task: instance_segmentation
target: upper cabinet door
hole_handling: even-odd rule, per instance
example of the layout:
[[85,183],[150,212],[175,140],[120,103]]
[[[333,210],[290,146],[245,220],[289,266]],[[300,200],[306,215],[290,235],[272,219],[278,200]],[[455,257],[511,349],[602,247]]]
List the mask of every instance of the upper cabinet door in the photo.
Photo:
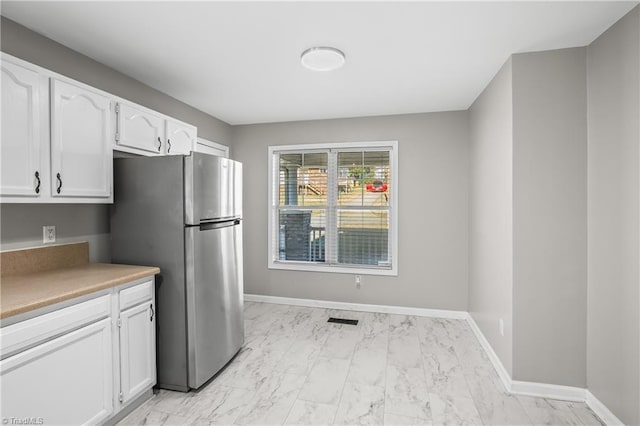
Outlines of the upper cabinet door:
[[2,84],[1,96],[2,104],[0,154],[1,162],[0,195],[11,196],[39,197],[43,191],[42,183],[47,179],[43,176],[40,157],[41,142],[40,127],[40,103],[39,74],[34,71],[9,62],[3,59],[1,64]]
[[165,148],[164,135],[164,118],[127,103],[117,103],[116,108],[116,145],[140,149],[150,153],[158,154],[162,154]]
[[52,195],[56,197],[111,197],[112,162],[111,144],[109,136],[110,100],[102,95],[63,81],[51,79],[51,167]]
[[174,154],[187,155],[193,150],[197,136],[197,128],[187,124],[167,119],[166,122],[166,154],[172,155]]

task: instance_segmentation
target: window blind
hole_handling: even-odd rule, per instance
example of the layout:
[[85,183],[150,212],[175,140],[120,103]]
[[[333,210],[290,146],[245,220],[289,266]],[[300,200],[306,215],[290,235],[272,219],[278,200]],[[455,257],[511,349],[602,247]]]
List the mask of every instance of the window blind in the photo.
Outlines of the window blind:
[[391,269],[393,262],[392,226],[393,210],[392,154],[392,147],[362,147],[314,149],[310,150],[278,150],[273,152],[272,163],[272,218],[271,229],[272,261],[276,263],[308,264],[332,266],[383,269]]

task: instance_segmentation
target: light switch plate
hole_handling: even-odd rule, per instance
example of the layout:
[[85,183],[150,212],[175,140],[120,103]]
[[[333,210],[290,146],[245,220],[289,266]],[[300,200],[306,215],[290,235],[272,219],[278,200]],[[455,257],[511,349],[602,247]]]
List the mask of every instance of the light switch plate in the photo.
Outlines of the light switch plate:
[[43,226],[43,243],[47,244],[50,243],[54,243],[56,240],[56,231],[55,226]]

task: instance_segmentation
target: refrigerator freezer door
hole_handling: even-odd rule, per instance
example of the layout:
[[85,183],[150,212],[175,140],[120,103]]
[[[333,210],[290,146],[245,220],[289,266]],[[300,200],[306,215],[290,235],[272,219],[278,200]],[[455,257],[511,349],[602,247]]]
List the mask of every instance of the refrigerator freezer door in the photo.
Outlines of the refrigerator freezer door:
[[242,263],[242,224],[238,221],[223,222],[185,228],[187,272],[187,323],[189,370],[189,387],[197,389],[219,371],[237,352],[244,342]]
[[242,217],[242,164],[232,160],[207,154],[194,152],[190,156],[184,157],[185,165],[185,208],[186,224],[196,225],[202,222],[223,218]]

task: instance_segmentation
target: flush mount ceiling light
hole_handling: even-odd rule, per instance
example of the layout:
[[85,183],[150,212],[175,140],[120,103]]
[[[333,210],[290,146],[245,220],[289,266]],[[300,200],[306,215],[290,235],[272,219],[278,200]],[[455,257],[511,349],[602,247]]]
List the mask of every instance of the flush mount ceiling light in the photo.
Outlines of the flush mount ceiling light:
[[329,47],[313,47],[304,51],[301,55],[301,63],[307,68],[314,71],[330,71],[335,70],[343,66],[345,62],[345,56],[343,52],[335,48]]

